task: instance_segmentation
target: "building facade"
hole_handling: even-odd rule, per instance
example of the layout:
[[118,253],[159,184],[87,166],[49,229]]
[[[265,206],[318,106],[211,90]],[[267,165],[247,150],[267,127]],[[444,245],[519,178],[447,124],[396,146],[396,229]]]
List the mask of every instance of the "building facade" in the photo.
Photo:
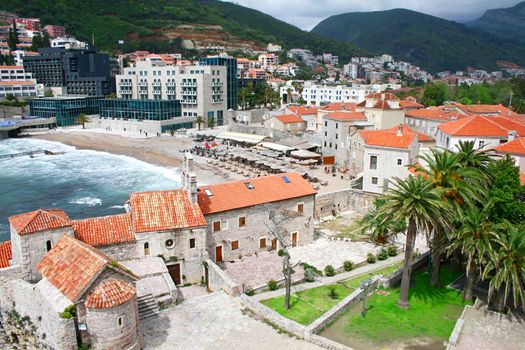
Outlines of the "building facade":
[[99,114],[100,109],[99,104],[100,97],[45,97],[43,98],[29,99],[30,115],[45,118],[55,117],[56,119],[57,126],[69,126],[77,124],[77,120],[80,114],[90,115]]
[[235,110],[238,109],[238,93],[237,70],[237,59],[232,57],[224,56],[221,55],[217,56],[211,56],[199,59],[199,65],[222,66],[226,67],[227,93],[227,110],[231,109]]

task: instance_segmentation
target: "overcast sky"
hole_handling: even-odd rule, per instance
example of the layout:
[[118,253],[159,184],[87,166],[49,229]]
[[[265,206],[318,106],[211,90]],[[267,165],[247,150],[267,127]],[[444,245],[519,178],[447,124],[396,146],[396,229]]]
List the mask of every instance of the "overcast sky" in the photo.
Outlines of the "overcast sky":
[[329,16],[349,12],[357,12],[386,10],[396,8],[404,8],[460,22],[466,21],[478,18],[488,9],[514,6],[520,0],[237,0],[232,2],[261,11],[306,30],[310,30],[318,23]]

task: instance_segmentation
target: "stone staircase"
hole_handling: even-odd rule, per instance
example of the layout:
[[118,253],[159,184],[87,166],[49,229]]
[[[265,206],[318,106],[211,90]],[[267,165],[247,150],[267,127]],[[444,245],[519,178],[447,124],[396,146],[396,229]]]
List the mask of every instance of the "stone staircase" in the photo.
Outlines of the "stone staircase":
[[138,305],[139,319],[142,320],[156,315],[159,314],[159,307],[155,298],[150,294],[147,294],[140,297],[138,297],[137,302],[138,300]]

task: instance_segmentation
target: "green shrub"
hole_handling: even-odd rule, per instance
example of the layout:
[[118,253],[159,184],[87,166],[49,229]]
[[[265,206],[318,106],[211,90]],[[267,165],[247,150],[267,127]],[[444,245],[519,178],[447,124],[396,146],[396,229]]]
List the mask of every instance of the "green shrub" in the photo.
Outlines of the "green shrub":
[[248,296],[252,296],[256,293],[255,292],[250,286],[246,286],[244,289],[244,294],[246,294]]
[[368,253],[367,256],[367,262],[370,264],[372,264],[376,262],[376,256],[372,253]]
[[269,283],[268,284],[269,290],[273,290],[272,291],[277,289],[278,287],[278,285],[276,281],[272,279],[271,280],[267,282]]
[[331,287],[329,288],[329,292],[328,296],[333,300],[338,298],[338,294],[335,287]]
[[397,247],[393,244],[392,244],[388,246],[387,250],[388,256],[394,257],[392,256],[397,256]]
[[60,313],[60,317],[63,318],[67,319],[76,318],[77,314],[75,305],[71,305],[67,307],[66,307],[62,313]]
[[323,275],[321,271],[314,266],[310,265],[307,263],[301,263],[301,267],[302,266],[304,270],[310,269],[316,274],[320,276],[322,276]]
[[306,268],[304,271],[304,275],[305,281],[310,282],[314,282],[315,280],[315,275],[316,275],[313,269],[309,268]]
[[352,262],[353,261],[346,260],[345,262],[344,260],[343,266],[345,271],[349,271],[353,270],[354,266]]
[[278,252],[278,256],[283,257],[285,255],[285,251],[283,249],[279,249]]
[[335,274],[335,270],[332,265],[327,265],[324,270],[326,276],[331,277],[329,276],[334,276]]
[[388,253],[386,249],[385,248],[381,248],[379,252],[377,254],[377,259],[380,260],[386,260],[388,257]]

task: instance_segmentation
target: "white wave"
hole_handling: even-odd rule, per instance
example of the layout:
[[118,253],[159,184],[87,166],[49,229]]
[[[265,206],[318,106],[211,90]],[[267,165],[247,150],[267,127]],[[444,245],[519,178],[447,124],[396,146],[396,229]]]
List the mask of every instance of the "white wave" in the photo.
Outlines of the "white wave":
[[74,204],[87,205],[91,207],[94,206],[98,205],[102,205],[102,200],[98,198],[88,197],[82,197],[69,202],[69,203]]
[[125,209],[126,207],[122,205],[113,205],[115,206],[111,206],[110,208],[117,209]]

